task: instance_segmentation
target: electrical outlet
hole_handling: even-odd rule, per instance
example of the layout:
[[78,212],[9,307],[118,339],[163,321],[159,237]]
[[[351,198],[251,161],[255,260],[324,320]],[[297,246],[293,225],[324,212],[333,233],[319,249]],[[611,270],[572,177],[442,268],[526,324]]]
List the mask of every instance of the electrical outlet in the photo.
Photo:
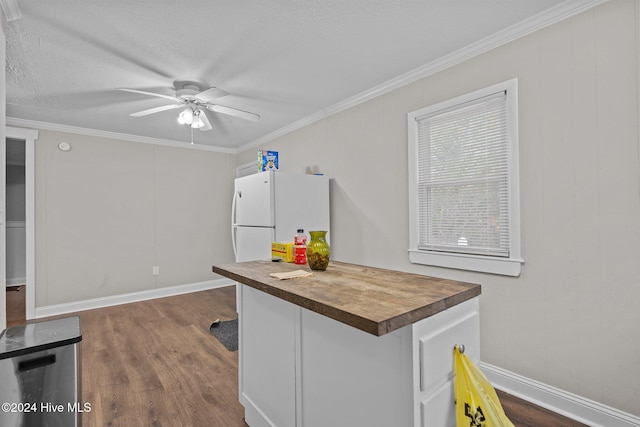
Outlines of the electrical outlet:
[[155,275],[159,275],[159,266],[153,266],[152,269],[152,275],[157,276]]

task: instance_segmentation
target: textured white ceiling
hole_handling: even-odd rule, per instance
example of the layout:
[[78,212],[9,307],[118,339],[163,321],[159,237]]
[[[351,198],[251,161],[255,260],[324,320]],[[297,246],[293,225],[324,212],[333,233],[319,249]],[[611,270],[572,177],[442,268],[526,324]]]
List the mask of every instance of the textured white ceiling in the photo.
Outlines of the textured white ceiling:
[[130,113],[167,104],[166,100],[115,90],[124,87],[173,95],[174,81],[196,81],[204,87],[217,86],[230,93],[216,103],[260,114],[261,120],[255,123],[217,113],[208,113],[214,129],[208,132],[194,131],[195,143],[231,150],[249,146],[255,141],[332,106],[539,14],[590,1],[534,0],[220,0],[53,0],[19,0],[21,18],[5,23],[7,38],[7,117],[182,142],[191,141],[190,128],[177,124],[178,110],[171,110],[144,117],[129,117]]

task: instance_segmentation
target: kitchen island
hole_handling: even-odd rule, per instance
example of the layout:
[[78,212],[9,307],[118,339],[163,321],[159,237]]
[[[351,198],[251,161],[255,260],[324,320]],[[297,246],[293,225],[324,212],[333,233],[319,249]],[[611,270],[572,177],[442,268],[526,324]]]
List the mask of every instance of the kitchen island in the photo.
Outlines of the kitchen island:
[[386,427],[419,426],[455,426],[452,377],[452,353],[454,344],[464,344],[468,355],[476,361],[479,357],[479,324],[478,309],[479,285],[377,268],[332,261],[326,271],[315,271],[311,276],[285,280],[276,279],[269,274],[309,268],[295,264],[254,261],[213,267],[213,272],[237,281],[237,300],[239,319],[239,398],[245,409],[245,418],[250,427],[275,426],[279,427],[374,426]]

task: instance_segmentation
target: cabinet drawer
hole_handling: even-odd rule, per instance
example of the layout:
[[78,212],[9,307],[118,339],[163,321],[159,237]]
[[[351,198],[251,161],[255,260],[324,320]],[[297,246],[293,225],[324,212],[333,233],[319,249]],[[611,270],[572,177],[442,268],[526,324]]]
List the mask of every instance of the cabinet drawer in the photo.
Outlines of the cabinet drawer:
[[420,392],[426,392],[452,379],[453,357],[453,349],[455,344],[463,344],[467,355],[474,361],[479,360],[479,320],[477,298],[454,307],[438,315],[437,321],[420,325],[418,329]]

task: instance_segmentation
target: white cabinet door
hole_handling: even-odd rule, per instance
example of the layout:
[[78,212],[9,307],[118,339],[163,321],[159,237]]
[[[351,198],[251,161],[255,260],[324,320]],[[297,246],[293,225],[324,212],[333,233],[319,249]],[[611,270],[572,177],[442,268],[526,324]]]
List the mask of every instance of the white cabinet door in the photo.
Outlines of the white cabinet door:
[[301,327],[302,340],[301,351],[301,397],[302,427],[349,427],[356,426],[379,427],[410,427],[413,423],[411,329],[407,327],[379,337],[364,332],[308,310],[302,308]]
[[292,427],[296,426],[295,373],[296,366],[295,349],[295,318],[298,308],[294,305],[244,285],[238,284],[241,288],[240,329],[240,399],[245,409],[245,418],[248,425],[252,427],[274,426],[279,427]]

